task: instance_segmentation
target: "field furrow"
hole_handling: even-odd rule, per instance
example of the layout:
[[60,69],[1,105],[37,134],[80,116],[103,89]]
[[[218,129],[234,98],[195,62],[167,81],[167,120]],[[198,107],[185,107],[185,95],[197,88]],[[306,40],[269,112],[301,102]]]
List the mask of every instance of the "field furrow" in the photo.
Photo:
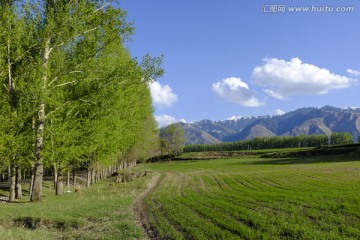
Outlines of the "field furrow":
[[245,159],[238,159],[218,160],[164,164],[152,164],[147,166],[162,175],[158,185],[149,195],[147,200],[149,215],[158,238],[163,239],[360,239],[360,186],[359,181],[360,173],[353,171],[359,169],[360,161],[334,161],[330,163],[297,164],[269,164],[268,160],[261,164],[262,159]]

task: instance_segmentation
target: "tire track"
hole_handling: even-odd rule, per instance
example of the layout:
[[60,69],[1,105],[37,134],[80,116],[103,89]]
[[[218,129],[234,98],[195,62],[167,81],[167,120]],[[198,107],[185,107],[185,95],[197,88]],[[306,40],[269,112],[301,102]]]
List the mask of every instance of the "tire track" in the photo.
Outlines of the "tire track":
[[156,174],[147,184],[147,188],[141,193],[137,196],[134,202],[133,207],[133,213],[136,221],[138,225],[139,226],[143,228],[145,235],[146,236],[142,239],[157,239],[157,235],[153,227],[150,222],[148,217],[146,203],[145,204],[145,199],[150,192],[156,187],[159,182],[161,174]]

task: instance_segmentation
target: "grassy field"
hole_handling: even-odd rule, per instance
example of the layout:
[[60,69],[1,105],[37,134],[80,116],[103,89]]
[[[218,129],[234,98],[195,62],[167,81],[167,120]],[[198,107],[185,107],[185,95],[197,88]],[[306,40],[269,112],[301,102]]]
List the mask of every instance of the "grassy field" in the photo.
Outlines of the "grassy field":
[[[170,163],[139,164],[133,171],[149,171],[154,172],[132,182],[113,184],[114,179],[108,179],[75,194],[73,188],[66,188],[63,196],[55,196],[52,182],[44,182],[44,197],[42,203],[30,203],[27,196],[16,203],[0,203],[0,240],[27,239],[144,239],[143,231],[137,224],[132,210],[135,199],[149,191],[145,199],[152,236],[158,239],[360,239],[360,156],[317,156],[297,158],[262,158],[258,155],[245,155],[228,159],[185,161],[174,161]],[[151,181],[154,188],[145,190]],[[0,190],[0,195],[8,195],[4,190]]]
[[[135,197],[146,188],[146,183],[152,176],[145,177],[136,179],[133,182],[114,184],[112,179],[105,180],[87,189],[83,188],[81,192],[74,193],[74,188],[65,188],[66,192],[61,196],[55,196],[52,182],[45,182],[44,189],[44,197],[42,203],[30,203],[27,196],[15,203],[0,203],[0,239],[12,240],[24,239],[28,240],[51,239],[138,239],[143,237],[143,232],[141,228],[137,226],[132,211],[132,207]],[[8,194],[5,192],[0,190],[0,194]]]
[[146,164],[138,167],[154,170],[162,175],[155,189],[146,197],[149,219],[152,223],[158,238],[175,239],[360,239],[360,157],[351,156],[322,156],[302,158],[261,159],[255,156],[245,156],[237,159],[190,161]]

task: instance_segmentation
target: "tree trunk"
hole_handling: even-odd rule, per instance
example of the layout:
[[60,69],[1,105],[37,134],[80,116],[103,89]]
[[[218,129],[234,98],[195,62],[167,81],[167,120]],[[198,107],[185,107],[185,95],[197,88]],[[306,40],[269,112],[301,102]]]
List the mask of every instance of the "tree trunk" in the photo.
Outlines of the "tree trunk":
[[[12,36],[8,35],[9,37],[7,43],[7,56],[8,76],[8,81],[9,85],[8,87],[10,103],[10,113],[9,117],[11,122],[12,121],[12,117],[15,107],[16,109],[15,92],[14,85],[12,75],[12,70],[11,65],[12,67],[11,56],[11,43],[10,39],[11,37]],[[9,202],[13,202],[15,199],[16,176],[15,167],[12,162],[9,168],[9,179],[10,187],[9,198]],[[11,31],[11,25],[8,25],[8,30]]]
[[41,201],[42,194],[43,172],[43,163],[41,153],[43,145],[43,134],[45,118],[45,105],[41,103],[38,113],[38,121],[36,125],[36,134],[35,153],[36,161],[34,165],[34,178],[32,186],[31,200],[32,202]]
[[15,187],[15,198],[17,199],[21,199],[22,197],[22,188],[21,184],[22,174],[21,170],[18,168],[16,168],[16,172]]
[[34,175],[33,168],[35,167],[32,166],[31,170],[30,168],[30,176],[29,191],[29,196],[31,200],[32,197],[32,192],[34,179]]
[[77,170],[73,169],[73,186],[75,187],[77,183],[76,178],[76,171]]
[[41,201],[42,193],[43,174],[43,167],[42,162],[36,162],[34,165],[34,173],[33,177],[31,193],[31,197],[30,201],[34,202]]
[[93,167],[94,153],[92,152],[89,154],[89,158],[87,164],[87,182],[86,186],[89,187],[93,184],[93,180],[92,176],[93,171]]
[[59,171],[57,175],[58,175],[57,179],[56,188],[56,195],[62,195],[63,193],[63,177],[61,171]]
[[95,174],[96,174],[95,178],[95,182],[98,183],[101,179],[101,171],[99,168],[97,169]]
[[92,171],[90,167],[88,167],[87,172],[87,180],[86,187],[90,187],[91,185],[91,173]]
[[9,166],[8,165],[7,172],[7,177],[8,175],[7,179],[9,182],[10,183],[11,167]]
[[38,117],[35,128],[36,139],[35,146],[35,154],[36,160],[34,166],[34,177],[32,189],[31,200],[32,202],[41,201],[42,194],[43,172],[43,161],[41,153],[43,146],[43,135],[45,124],[45,105],[46,93],[48,77],[48,66],[50,54],[52,50],[50,46],[51,42],[51,36],[45,42],[43,57],[43,74],[42,78],[43,82],[42,90],[43,92],[43,96],[41,96],[40,103],[38,111]]
[[68,187],[70,187],[70,170],[67,170],[67,174],[66,185]]
[[16,182],[15,184],[16,180],[15,168],[12,164],[10,167],[10,174],[9,181],[10,185],[9,198],[9,202],[14,202],[15,200],[15,190]]
[[108,168],[103,168],[102,173],[102,179],[106,179],[108,176]]
[[95,180],[95,169],[93,169],[95,168],[91,169],[91,185],[92,185],[96,183]]
[[58,181],[58,171],[55,163],[54,165],[54,187],[56,190],[56,186]]

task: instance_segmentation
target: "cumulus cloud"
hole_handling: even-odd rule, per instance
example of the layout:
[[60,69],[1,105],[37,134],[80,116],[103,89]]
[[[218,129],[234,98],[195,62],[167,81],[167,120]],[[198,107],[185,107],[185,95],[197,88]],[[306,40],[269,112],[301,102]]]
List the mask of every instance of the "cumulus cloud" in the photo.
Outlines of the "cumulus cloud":
[[149,84],[150,89],[152,98],[153,99],[153,103],[160,108],[169,107],[171,107],[178,99],[177,95],[176,95],[170,87],[171,86],[166,85],[162,85],[158,82],[151,82],[153,83]]
[[351,69],[347,69],[347,72],[352,75],[355,76],[360,76],[360,71]]
[[175,117],[168,115],[157,115],[159,116],[155,116],[155,119],[158,123],[158,127],[160,128],[165,127],[169,125],[174,123],[181,122],[186,123],[186,120],[184,119],[176,119]]
[[280,60],[276,58],[264,59],[264,65],[256,67],[253,71],[252,78],[253,83],[265,88],[264,90],[268,95],[277,99],[285,99],[295,95],[318,94],[325,94],[334,89],[340,89],[350,87],[354,82],[354,80],[350,78],[332,73],[328,69],[318,67],[307,63],[303,63],[299,58],[292,58],[290,61]]
[[259,101],[256,97],[254,92],[250,90],[248,85],[239,78],[234,77],[230,77],[230,78],[223,79],[221,82],[217,82],[212,85],[212,91],[213,91],[218,95],[224,99],[230,102],[236,103],[243,106],[250,107],[257,107],[263,105],[263,103]]
[[275,111],[275,115],[282,115],[286,113],[286,112],[280,109],[276,109]]

